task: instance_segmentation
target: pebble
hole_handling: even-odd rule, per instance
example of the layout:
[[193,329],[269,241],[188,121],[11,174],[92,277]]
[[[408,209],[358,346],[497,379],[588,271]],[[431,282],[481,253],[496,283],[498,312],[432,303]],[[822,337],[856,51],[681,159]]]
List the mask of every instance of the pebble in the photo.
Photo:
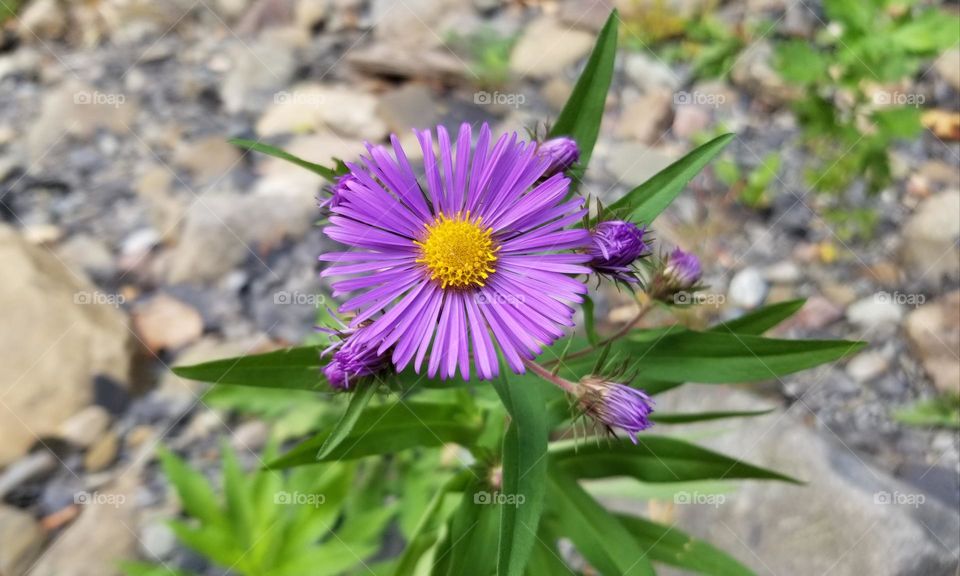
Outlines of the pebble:
[[624,71],[628,79],[637,87],[644,91],[649,91],[657,89],[665,89],[672,92],[677,90],[681,84],[681,77],[661,60],[643,51],[627,52],[624,59]]
[[753,267],[748,267],[736,273],[731,280],[728,290],[728,294],[731,301],[734,305],[749,309],[755,308],[764,302],[768,289],[768,286],[763,276],[759,270]]
[[925,286],[936,287],[942,285],[944,277],[954,279],[960,277],[960,247],[957,242],[960,235],[960,190],[950,190],[925,199],[903,227],[903,244],[901,255],[905,267],[913,273],[912,282]]
[[116,460],[120,445],[118,435],[113,430],[104,435],[89,449],[84,458],[84,467],[87,472],[98,472],[107,468]]
[[133,325],[142,342],[154,353],[164,350],[174,350],[196,341],[202,335],[204,326],[202,316],[195,308],[171,296],[161,293],[145,303],[135,308],[132,315]]
[[867,383],[875,379],[884,373],[887,369],[889,364],[887,359],[880,351],[863,352],[855,356],[847,363],[846,370],[848,375],[855,381],[859,383]]
[[765,268],[763,273],[766,280],[772,283],[779,284],[794,284],[798,282],[802,279],[802,273],[799,267],[792,261],[786,260]]
[[60,437],[73,445],[83,448],[89,448],[103,435],[110,425],[111,418],[109,413],[102,406],[92,405],[83,409],[63,422],[58,431]]
[[549,17],[542,17],[529,25],[515,45],[511,54],[510,63],[510,70],[518,76],[543,79],[557,74],[585,57],[593,46],[595,39],[592,33],[569,28]]
[[53,453],[46,450],[38,450],[27,455],[3,469],[0,473],[0,500],[11,491],[25,483],[47,474],[55,470],[59,463]]
[[865,330],[871,330],[886,326],[898,324],[905,314],[902,306],[891,299],[876,295],[871,295],[855,302],[847,308],[846,317],[850,322]]
[[40,553],[44,542],[44,534],[36,520],[28,513],[19,509],[0,504],[0,540],[3,544],[0,548],[0,575],[7,576],[20,576],[26,573]]
[[911,347],[919,357],[924,369],[938,390],[943,393],[960,394],[960,363],[957,359],[957,350],[960,350],[960,291],[954,291],[932,302],[924,304],[911,312],[905,322],[906,331]]
[[143,556],[152,560],[158,560],[162,561],[171,557],[176,548],[177,540],[176,536],[166,521],[157,520],[146,523],[141,529],[138,544],[139,550]]

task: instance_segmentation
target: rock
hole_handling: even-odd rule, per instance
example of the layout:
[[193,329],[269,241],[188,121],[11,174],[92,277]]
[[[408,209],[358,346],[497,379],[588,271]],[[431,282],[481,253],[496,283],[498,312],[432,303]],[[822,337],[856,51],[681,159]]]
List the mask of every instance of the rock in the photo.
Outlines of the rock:
[[934,66],[937,72],[947,83],[954,91],[960,91],[960,48],[951,48],[946,51],[935,61]]
[[372,21],[376,23],[373,29],[375,38],[392,46],[416,49],[421,49],[442,46],[447,28],[442,21],[448,17],[471,12],[470,0],[405,0],[401,4],[390,0],[374,0],[370,8]]
[[875,379],[884,373],[888,367],[888,360],[880,351],[869,351],[863,352],[853,357],[847,364],[846,369],[847,373],[855,382],[862,383],[866,383]]
[[665,90],[672,93],[679,89],[682,83],[682,79],[666,64],[652,55],[642,51],[631,51],[624,56],[624,71],[628,79],[643,92],[650,92],[656,90]]
[[[889,576],[911,574],[947,576],[955,573],[960,545],[960,520],[952,507],[865,464],[862,458],[834,440],[831,432],[821,434],[804,426],[800,419],[807,412],[801,407],[798,412],[731,421],[718,435],[716,424],[701,424],[685,429],[709,448],[801,479],[809,483],[802,486],[781,482],[738,483],[739,488],[708,504],[678,502],[673,509],[679,527],[723,550],[729,551],[758,573],[783,574],[864,574]],[[691,411],[759,409],[769,407],[769,402],[732,388],[687,385],[658,398],[658,409]]]
[[51,451],[45,450],[37,450],[18,460],[4,469],[0,475],[0,499],[4,498],[10,491],[25,483],[48,474],[57,468],[60,463]]
[[257,133],[264,137],[285,134],[332,130],[344,136],[354,137],[375,142],[382,140],[388,133],[387,127],[376,115],[378,100],[374,95],[345,86],[328,86],[317,84],[306,84],[295,87],[290,91],[281,91],[276,94],[274,101],[257,123]]
[[27,244],[9,227],[0,225],[0,269],[4,269],[6,281],[0,284],[0,306],[4,311],[4,328],[0,333],[0,348],[5,352],[5,361],[0,364],[0,394],[3,398],[0,413],[11,412],[17,416],[0,416],[0,466],[20,457],[39,437],[54,433],[63,421],[92,401],[94,376],[104,374],[126,384],[130,363],[130,337],[126,319],[117,307],[117,295],[99,292],[44,249]]
[[215,135],[189,142],[185,141],[178,144],[174,152],[173,162],[179,167],[188,171],[199,185],[209,184],[222,178],[240,162],[241,152],[223,136]]
[[3,545],[0,549],[0,576],[24,576],[40,553],[44,542],[44,533],[34,518],[29,514],[16,508],[0,505],[0,541]]
[[[172,194],[171,187],[175,176],[168,167],[158,165],[147,168],[139,179],[136,189],[138,194],[148,205],[153,226],[159,232],[162,238],[167,240],[175,237],[176,230],[180,223],[185,207],[183,202]],[[199,168],[202,173],[206,168]],[[189,164],[196,163],[192,159]]]
[[136,534],[131,527],[136,526],[136,507],[135,503],[137,474],[119,475],[120,480],[116,487],[94,493],[78,495],[77,502],[82,505],[82,511],[78,517],[49,548],[31,571],[30,576],[121,576],[120,562],[134,559],[136,552]]
[[665,130],[669,125],[673,102],[673,93],[663,89],[654,89],[626,105],[617,124],[618,135],[623,138],[633,139],[646,144],[656,144],[665,134]]
[[785,260],[764,269],[764,276],[767,281],[778,284],[794,284],[798,282],[802,279],[802,273],[799,267],[793,261]]
[[709,111],[702,106],[692,105],[681,105],[676,108],[672,129],[675,136],[682,139],[690,139],[701,134],[709,127],[711,120],[711,115]]
[[59,241],[63,235],[63,230],[58,226],[51,224],[33,224],[25,226],[22,230],[22,233],[25,240],[31,244],[40,245],[52,245]]
[[140,531],[139,542],[139,549],[142,555],[147,558],[163,561],[170,558],[176,549],[177,540],[176,536],[170,527],[167,521],[151,521],[144,526]]
[[745,51],[737,58],[731,71],[731,79],[735,85],[745,89],[756,98],[772,105],[780,105],[800,95],[799,91],[785,82],[774,67],[774,49],[772,43],[766,38],[751,45],[750,49]]
[[915,281],[925,286],[939,286],[945,276],[954,279],[960,277],[960,249],[957,244],[960,237],[960,220],[957,216],[960,212],[960,190],[951,190],[933,196],[923,201],[904,226],[903,231],[903,244],[901,255],[904,266],[913,273]]
[[270,428],[265,422],[258,420],[250,420],[234,428],[231,439],[231,445],[237,450],[247,452],[258,451],[265,446],[270,434]]
[[56,40],[63,36],[67,27],[67,9],[55,0],[32,0],[17,18],[19,31],[21,39],[28,43],[42,43],[46,40]]
[[752,267],[748,267],[736,273],[731,280],[728,290],[731,303],[737,306],[749,309],[755,308],[763,303],[767,293],[768,287],[761,272],[757,269]]
[[421,50],[391,46],[385,43],[377,43],[367,47],[351,50],[345,60],[360,72],[396,78],[414,78],[452,83],[459,83],[469,78],[473,78],[463,61],[446,49]]
[[874,330],[879,328],[898,324],[904,315],[903,307],[881,292],[876,295],[869,296],[855,302],[849,306],[846,312],[847,320],[865,330]]
[[254,43],[242,42],[232,45],[230,51],[232,66],[221,85],[220,96],[228,113],[234,114],[243,111],[260,111],[290,79],[294,74],[296,63],[293,53],[294,47],[290,39],[277,34],[271,34],[264,32]]
[[127,236],[122,242],[120,251],[124,261],[129,262],[136,262],[140,260],[150,253],[152,249],[160,243],[161,238],[158,232],[149,227],[136,230]]
[[542,17],[529,25],[513,48],[510,59],[510,70],[519,76],[538,78],[546,78],[557,74],[584,58],[590,51],[594,43],[594,36],[587,32],[568,28],[550,17]]
[[644,182],[671,163],[672,159],[659,150],[640,143],[628,143],[611,144],[605,159],[605,167],[610,176],[617,182],[627,187],[632,188]]
[[431,90],[422,84],[410,83],[398,89],[383,96],[380,100],[377,111],[387,126],[390,132],[401,134],[407,133],[413,128],[421,129],[434,127],[439,121],[438,106],[434,100]]
[[56,249],[58,256],[67,264],[73,268],[98,279],[106,279],[113,275],[115,270],[114,259],[107,244],[92,235],[80,233],[71,237]]
[[329,7],[327,2],[314,0],[297,0],[294,10],[294,23],[299,28],[311,32],[324,22],[329,17]]
[[120,445],[118,436],[116,432],[110,431],[93,444],[85,455],[84,460],[84,467],[86,471],[92,473],[101,471],[107,468],[116,460]]
[[905,326],[910,345],[914,352],[921,360],[923,367],[939,391],[946,393],[960,394],[960,363],[957,359],[957,352],[960,348],[960,291],[954,291],[933,302],[924,305],[911,312],[907,318]]
[[198,340],[203,333],[204,324],[202,316],[195,308],[169,295],[161,294],[152,298],[146,303],[135,308],[132,315],[134,329],[143,343],[151,352],[156,353],[162,350],[176,350]]
[[96,405],[91,405],[78,412],[62,423],[58,430],[58,436],[69,443],[82,448],[87,448],[93,445],[107,430],[111,421],[111,415],[103,408]]

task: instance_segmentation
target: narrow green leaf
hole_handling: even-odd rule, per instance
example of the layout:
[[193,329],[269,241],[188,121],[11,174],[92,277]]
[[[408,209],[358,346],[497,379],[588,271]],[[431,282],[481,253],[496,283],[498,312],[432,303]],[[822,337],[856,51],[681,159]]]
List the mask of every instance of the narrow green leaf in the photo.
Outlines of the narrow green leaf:
[[589,162],[598,137],[608,91],[612,80],[617,45],[618,27],[618,14],[614,9],[601,30],[596,43],[587,63],[562,111],[550,131],[549,137],[569,136],[577,142],[580,154],[579,164],[572,172],[575,181],[580,180]]
[[448,495],[465,489],[472,479],[472,472],[464,471],[453,478],[436,493],[425,510],[417,526],[414,530],[401,557],[396,564],[392,573],[396,576],[406,576],[413,573],[420,559],[438,540],[446,517],[443,512],[444,502]]
[[292,163],[313,172],[330,181],[336,180],[337,175],[337,171],[333,169],[303,159],[273,146],[250,140],[236,138],[228,140],[230,143],[241,148],[266,154]]
[[658,424],[682,424],[698,422],[733,418],[752,417],[760,416],[772,413],[776,409],[771,409],[751,411],[724,411],[692,413],[669,413],[655,412],[649,417],[652,421]]
[[501,377],[492,383],[511,417],[511,422],[503,440],[502,479],[502,495],[508,499],[500,508],[500,534],[497,573],[503,576],[518,576],[522,574],[533,548],[541,515],[543,511],[547,462],[546,456],[549,431],[547,415],[544,409],[543,382],[509,383],[506,369],[501,369]]
[[673,526],[664,526],[640,517],[625,515],[616,515],[617,519],[622,523],[653,561],[660,562],[688,570],[712,576],[754,576],[753,572],[735,559],[710,544],[693,538]]
[[491,552],[497,547],[499,521],[498,506],[484,499],[478,499],[477,494],[488,489],[484,481],[475,479],[463,494],[459,506],[450,519],[446,536],[439,546],[432,574],[436,576],[459,576],[463,574],[489,575],[495,571],[497,560]]
[[644,482],[673,482],[714,479],[750,479],[779,480],[794,483],[801,483],[788,476],[750,464],[678,439],[646,434],[640,434],[636,446],[627,440],[615,440],[610,442],[582,443],[578,446],[572,441],[552,443],[550,447],[551,461],[576,478],[604,478],[612,476],[629,476]]
[[551,524],[558,534],[569,538],[584,557],[602,574],[615,574],[623,576],[653,575],[654,571],[647,556],[636,540],[623,525],[584,490],[571,476],[551,465],[548,481],[548,496],[552,514],[556,516],[556,522]]
[[173,367],[173,372],[183,378],[212,383],[216,385],[237,385],[284,389],[317,390],[321,385],[321,369],[324,364],[320,357],[320,351],[318,347],[309,346],[282,350],[261,354],[218,360],[190,366]]
[[594,306],[593,300],[588,295],[583,297],[584,300],[582,306],[584,317],[584,324],[587,338],[591,346],[598,346],[600,339],[596,331],[595,323]]
[[743,315],[735,319],[714,326],[707,331],[714,332],[729,332],[752,335],[760,335],[771,329],[796,313],[804,306],[806,299],[798,299],[765,306],[760,309]]
[[686,185],[691,180],[714,158],[724,149],[735,136],[734,134],[724,134],[702,145],[664,169],[641,185],[635,188],[608,208],[620,215],[624,218],[649,225],[678,195]]
[[218,501],[210,484],[203,475],[194,470],[168,449],[161,447],[158,452],[162,467],[167,478],[175,488],[184,509],[191,515],[209,524],[224,526],[227,524],[218,507]]
[[321,460],[316,459],[318,451],[327,440],[330,433],[322,433],[298,445],[286,454],[267,465],[271,469],[279,469],[311,464],[321,461],[329,461],[355,459],[372,455],[392,453],[419,446],[438,446],[451,442],[468,445],[479,435],[482,424],[479,418],[456,405],[400,401],[368,408],[361,413],[350,432]]
[[376,392],[378,381],[368,381],[353,392],[346,410],[334,426],[316,455],[318,461],[326,459],[332,452],[350,433]]

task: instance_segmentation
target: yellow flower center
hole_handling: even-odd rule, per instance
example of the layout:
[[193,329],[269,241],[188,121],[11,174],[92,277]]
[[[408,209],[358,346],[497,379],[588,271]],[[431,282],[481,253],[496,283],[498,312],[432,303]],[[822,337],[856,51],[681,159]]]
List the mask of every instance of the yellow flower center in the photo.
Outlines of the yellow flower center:
[[483,227],[480,216],[472,221],[468,210],[465,214],[457,213],[451,219],[441,213],[433,224],[426,226],[427,231],[425,240],[414,242],[421,248],[421,256],[416,262],[426,264],[431,273],[431,279],[440,282],[442,288],[464,288],[472,286],[483,286],[485,281],[495,270],[493,266],[497,259],[496,253],[500,248],[494,246],[491,227]]

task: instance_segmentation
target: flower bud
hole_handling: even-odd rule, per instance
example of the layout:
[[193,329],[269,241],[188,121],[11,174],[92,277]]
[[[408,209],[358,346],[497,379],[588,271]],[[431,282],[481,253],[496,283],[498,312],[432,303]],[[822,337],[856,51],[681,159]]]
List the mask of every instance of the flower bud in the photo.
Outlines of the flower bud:
[[698,283],[702,275],[702,271],[701,264],[698,257],[691,253],[685,252],[677,247],[670,255],[663,270],[662,274],[665,280],[677,289],[684,289],[692,287]]
[[644,229],[631,222],[621,221],[605,221],[598,224],[592,232],[591,243],[588,253],[593,257],[589,264],[597,273],[607,275],[617,280],[634,283],[638,281],[630,265],[638,259],[647,254],[648,248],[643,239]]
[[578,388],[578,403],[581,409],[594,420],[608,429],[618,428],[627,432],[632,442],[636,444],[636,434],[652,426],[649,417],[653,410],[653,399],[641,390],[595,376],[586,376],[580,382]]
[[360,378],[378,373],[388,366],[389,360],[387,355],[377,355],[377,344],[360,343],[356,338],[348,338],[341,347],[334,352],[330,361],[323,370],[328,381],[333,388],[339,390],[349,390]]
[[580,154],[579,149],[575,141],[568,137],[559,137],[547,140],[539,144],[537,151],[539,156],[548,160],[550,164],[541,178],[547,178],[555,174],[566,171],[578,161]]
[[348,184],[353,183],[359,183],[359,179],[350,171],[345,174],[339,176],[334,184],[329,187],[329,197],[320,200],[318,204],[318,208],[325,208],[329,209],[338,207],[342,202],[345,194],[349,194]]

